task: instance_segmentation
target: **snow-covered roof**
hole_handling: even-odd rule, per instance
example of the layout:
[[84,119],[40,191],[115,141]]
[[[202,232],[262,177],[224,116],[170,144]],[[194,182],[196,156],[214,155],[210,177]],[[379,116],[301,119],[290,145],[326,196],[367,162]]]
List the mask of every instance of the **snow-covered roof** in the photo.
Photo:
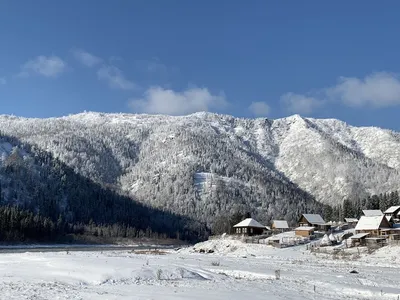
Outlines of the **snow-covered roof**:
[[287,229],[289,228],[288,224],[286,220],[273,220],[273,224],[274,228],[279,229]]
[[[383,215],[381,216],[372,216],[366,217],[368,216],[362,216],[357,224],[355,228],[355,230],[375,230],[379,229],[382,223],[382,222],[385,218]],[[388,226],[384,226],[385,228]]]
[[393,213],[397,211],[398,210],[400,210],[400,206],[392,206],[388,208],[384,213]]
[[303,215],[309,223],[315,225],[313,224],[321,225],[326,224],[322,217],[318,214],[303,214]]
[[391,216],[385,216],[388,222],[389,222],[393,221],[393,217]]
[[264,227],[268,230],[271,230],[270,226],[266,226]]
[[384,213],[380,210],[363,210],[363,214],[368,217],[377,216],[382,216],[383,214]]
[[356,218],[345,218],[345,221],[348,223],[358,222],[358,219]]
[[356,234],[350,237],[352,239],[359,239],[367,236],[368,235],[370,234],[368,233],[359,233],[357,234]]
[[295,228],[295,231],[312,231],[316,229],[314,227],[306,226],[302,226]]
[[260,223],[252,218],[248,218],[244,220],[233,226],[234,227],[254,227],[261,228],[265,229],[265,226],[260,224]]

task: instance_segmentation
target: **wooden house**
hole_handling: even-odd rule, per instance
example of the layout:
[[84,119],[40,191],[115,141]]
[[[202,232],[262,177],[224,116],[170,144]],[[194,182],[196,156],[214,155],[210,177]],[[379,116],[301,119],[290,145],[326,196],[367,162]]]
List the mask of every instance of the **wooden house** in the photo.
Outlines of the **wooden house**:
[[384,215],[380,215],[382,216],[362,216],[356,226],[355,229],[356,234],[363,233],[369,233],[368,237],[380,237],[383,235],[387,235],[388,229],[392,228],[391,227],[391,226],[387,219]]
[[248,218],[244,220],[233,226],[235,234],[242,234],[250,236],[255,235],[259,235],[263,234],[264,230],[266,230],[266,226],[265,226],[261,224],[257,221],[251,218]]
[[348,228],[355,228],[355,227],[357,224],[359,220],[356,218],[345,218],[345,222],[348,224]]
[[298,223],[299,223],[299,227],[305,226],[306,227],[313,227],[317,230],[322,231],[328,231],[331,227],[331,225],[325,222],[322,217],[318,214],[303,214],[300,219]]
[[310,237],[314,235],[315,227],[311,226],[301,226],[296,228],[295,229],[295,235],[298,236],[306,237]]
[[277,231],[284,232],[289,230],[289,228],[288,224],[286,220],[273,220],[271,227],[271,229]]
[[393,218],[394,219],[399,219],[400,213],[400,206],[392,206],[389,208],[384,212],[385,216],[389,216]]

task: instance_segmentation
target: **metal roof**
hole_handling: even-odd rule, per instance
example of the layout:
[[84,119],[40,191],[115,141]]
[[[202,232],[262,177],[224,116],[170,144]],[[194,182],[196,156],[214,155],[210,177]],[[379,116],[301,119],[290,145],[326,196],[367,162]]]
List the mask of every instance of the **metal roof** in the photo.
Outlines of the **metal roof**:
[[289,228],[288,224],[286,220],[273,220],[273,226],[277,229],[287,229]]
[[255,220],[251,218],[248,218],[244,220],[233,226],[234,227],[254,227],[261,228],[265,229],[267,227],[263,225],[262,225],[258,222]]
[[322,225],[326,224],[322,217],[318,214],[303,214],[303,215],[309,223],[315,225],[313,224]]
[[385,212],[386,213],[393,213],[397,211],[398,210],[400,210],[400,206],[392,206],[388,208]]
[[380,210],[363,210],[363,214],[368,217],[377,216],[382,216],[383,214],[384,213]]

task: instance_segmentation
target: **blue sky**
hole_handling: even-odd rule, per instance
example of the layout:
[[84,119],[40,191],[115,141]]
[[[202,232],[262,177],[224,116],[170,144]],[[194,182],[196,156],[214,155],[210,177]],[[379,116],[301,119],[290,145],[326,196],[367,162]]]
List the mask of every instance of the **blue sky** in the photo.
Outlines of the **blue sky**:
[[338,118],[354,125],[372,125],[400,130],[399,114],[400,110],[400,74],[399,1],[274,1],[258,0],[242,1],[130,0],[108,1],[104,0],[66,1],[37,0],[30,1],[0,0],[0,113],[32,117],[60,116],[85,111],[151,113],[181,115],[204,110],[244,117],[261,117],[278,118],[297,113],[304,116],[323,118]]

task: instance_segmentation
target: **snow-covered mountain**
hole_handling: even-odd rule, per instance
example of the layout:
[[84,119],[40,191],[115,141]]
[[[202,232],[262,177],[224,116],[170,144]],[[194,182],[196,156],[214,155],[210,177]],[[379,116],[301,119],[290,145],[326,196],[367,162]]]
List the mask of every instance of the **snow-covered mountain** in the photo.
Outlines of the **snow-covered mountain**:
[[321,203],[332,205],[339,203],[345,198],[360,197],[399,189],[400,175],[400,133],[373,127],[354,127],[335,119],[321,120],[301,117],[297,115],[276,120],[264,119],[246,119],[210,113],[200,113],[179,117],[154,115],[106,114],[89,112],[60,118],[31,119],[0,115],[0,131],[50,152],[80,174],[113,189],[156,207],[210,221],[214,215],[244,211],[250,211],[261,220],[267,221],[280,216],[295,220],[299,211],[322,211]]

